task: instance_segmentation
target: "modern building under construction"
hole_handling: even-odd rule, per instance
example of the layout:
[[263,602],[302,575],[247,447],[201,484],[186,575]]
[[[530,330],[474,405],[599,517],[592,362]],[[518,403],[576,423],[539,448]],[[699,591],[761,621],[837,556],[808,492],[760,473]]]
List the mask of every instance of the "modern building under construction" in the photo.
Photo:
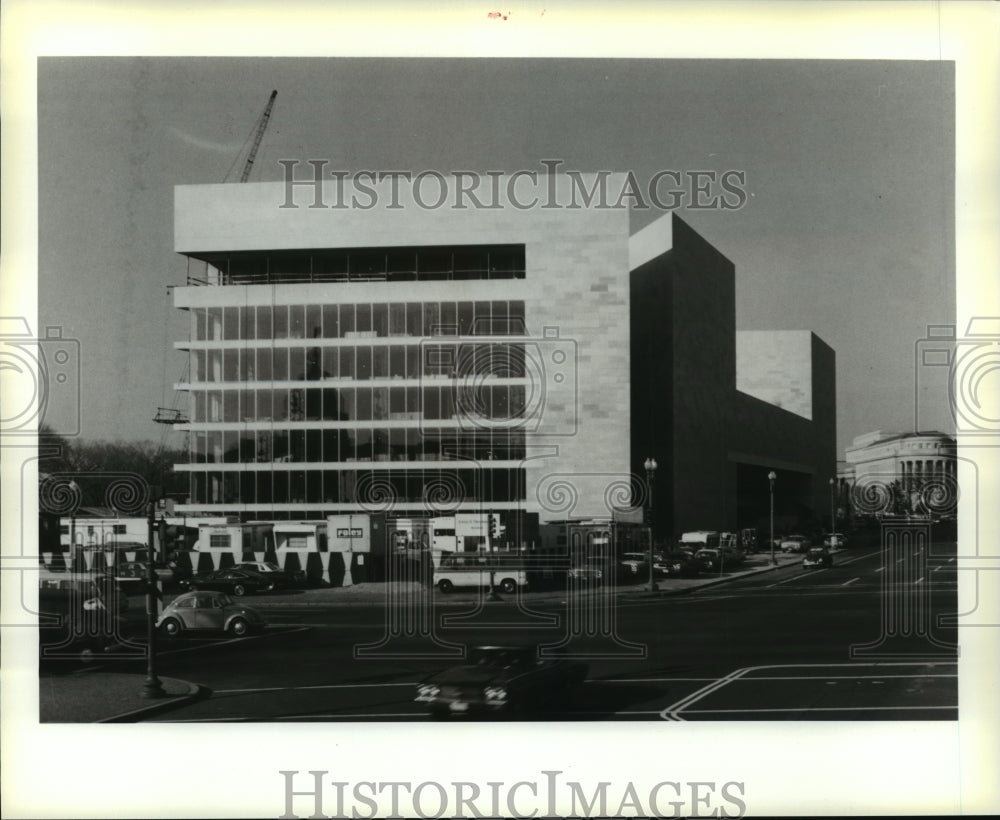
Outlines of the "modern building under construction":
[[[822,511],[829,478],[835,475],[834,353],[810,332],[736,334],[734,265],[672,213],[630,236],[628,209],[592,201],[571,207],[453,207],[453,201],[432,207],[398,180],[372,182],[369,202],[343,202],[337,180],[178,186],[175,191],[175,250],[189,259],[187,283],[174,289],[175,306],[190,314],[190,338],[176,344],[190,353],[188,422],[190,461],[175,468],[190,475],[190,496],[178,513],[270,520],[321,519],[336,513],[377,512],[407,517],[496,513],[513,539],[521,540],[525,521],[609,516],[614,509],[638,504],[650,508],[658,534],[698,528],[735,529],[767,512],[768,471],[777,471],[777,498]],[[547,181],[569,202],[578,180],[559,176]],[[658,461],[650,495],[644,463],[650,457]]]

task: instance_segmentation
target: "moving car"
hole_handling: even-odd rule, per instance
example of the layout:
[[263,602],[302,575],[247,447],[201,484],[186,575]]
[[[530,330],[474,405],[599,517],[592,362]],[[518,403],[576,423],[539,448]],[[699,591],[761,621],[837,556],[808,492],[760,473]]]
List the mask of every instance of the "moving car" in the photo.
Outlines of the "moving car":
[[302,587],[306,582],[306,573],[300,570],[292,571],[282,570],[276,563],[265,561],[238,562],[233,568],[237,570],[249,570],[257,573],[274,583],[274,589]]
[[169,636],[175,636],[186,630],[221,630],[240,637],[253,629],[263,629],[265,622],[260,613],[252,607],[237,603],[226,594],[214,591],[192,591],[179,596],[165,607],[155,625]]
[[825,546],[833,548],[844,548],[847,544],[847,537],[842,533],[833,532],[835,533],[829,533],[824,536],[823,543]]
[[440,718],[473,714],[481,716],[507,715],[530,711],[547,702],[560,701],[587,677],[587,664],[556,658],[539,659],[536,645],[522,646],[479,646],[471,649],[466,662],[430,676],[417,685],[416,702],[426,703],[432,716]]
[[784,552],[805,552],[811,545],[811,540],[804,535],[798,534],[786,535],[781,541],[780,548]]
[[804,568],[820,566],[825,567],[831,567],[833,563],[832,555],[825,547],[810,547],[803,558],[802,565]]
[[213,590],[226,592],[238,597],[245,595],[249,592],[268,591],[274,587],[274,582],[260,574],[250,570],[230,568],[195,575],[191,578],[181,582],[182,586],[195,590]]

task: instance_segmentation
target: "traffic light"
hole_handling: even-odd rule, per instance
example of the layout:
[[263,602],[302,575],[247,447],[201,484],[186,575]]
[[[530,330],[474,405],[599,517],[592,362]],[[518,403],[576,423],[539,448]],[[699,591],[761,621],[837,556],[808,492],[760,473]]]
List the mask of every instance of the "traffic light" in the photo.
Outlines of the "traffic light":
[[497,538],[500,534],[500,523],[498,515],[490,514],[488,516],[488,529],[491,538]]

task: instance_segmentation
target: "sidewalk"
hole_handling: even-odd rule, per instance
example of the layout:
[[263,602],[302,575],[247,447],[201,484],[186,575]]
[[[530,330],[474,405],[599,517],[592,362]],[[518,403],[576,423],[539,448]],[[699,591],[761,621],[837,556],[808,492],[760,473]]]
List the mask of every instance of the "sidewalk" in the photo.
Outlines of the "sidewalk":
[[[390,584],[384,582],[358,584],[348,587],[324,587],[293,591],[279,591],[247,598],[247,603],[258,609],[273,607],[363,605],[385,605]],[[650,593],[647,582],[616,586],[616,594],[625,596],[682,594],[691,590],[717,584],[801,562],[802,554],[775,551],[776,567],[771,565],[769,553],[751,554],[739,569],[715,575],[702,574],[689,578],[656,578],[658,592]],[[475,589],[461,590],[456,589],[446,595],[434,589],[431,593],[436,603],[442,604],[476,602],[483,596]],[[427,593],[427,588],[418,582],[396,583],[393,589],[397,600],[409,600]],[[566,596],[565,587],[546,590],[521,592],[520,597],[526,601],[564,600]],[[500,594],[500,601],[483,601],[488,604],[509,602],[516,599],[515,595]]]
[[[137,669],[131,672],[117,672],[84,667],[72,672],[42,674],[39,679],[40,717],[41,722],[73,723],[96,722],[134,722],[208,695],[208,691],[198,684],[165,676],[160,679],[167,696],[153,700],[142,697],[144,675]],[[385,583],[368,583],[349,587],[327,588],[253,596],[248,602],[256,608],[307,606],[385,606],[389,586]],[[639,583],[617,588],[617,594],[627,597],[660,597],[680,594],[799,563],[802,555],[775,553],[776,566],[772,566],[768,553],[751,555],[740,569],[715,576],[700,575],[691,578],[657,579],[657,592],[650,592],[647,584]],[[481,600],[477,591],[457,592],[444,595],[434,590],[435,603],[469,603]],[[428,592],[421,584],[409,583],[395,587],[396,600],[411,600]],[[524,601],[565,600],[565,589],[521,593]],[[510,602],[515,596],[503,596],[505,602]]]
[[175,678],[163,677],[159,678],[167,697],[155,699],[143,698],[142,692],[145,675],[137,672],[112,672],[84,667],[80,670],[61,674],[55,673],[41,675],[39,679],[39,721],[45,723],[130,722],[159,713],[191,701],[208,693],[197,684]]

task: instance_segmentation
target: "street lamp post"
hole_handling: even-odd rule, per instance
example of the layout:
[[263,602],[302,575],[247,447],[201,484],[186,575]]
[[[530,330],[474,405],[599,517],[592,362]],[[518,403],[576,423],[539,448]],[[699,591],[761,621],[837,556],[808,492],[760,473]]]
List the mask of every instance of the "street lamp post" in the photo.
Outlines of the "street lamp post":
[[147,668],[141,696],[148,699],[160,698],[166,695],[161,682],[156,673],[155,657],[156,653],[156,600],[157,584],[154,557],[155,501],[150,501],[148,507],[148,536],[146,586],[147,646]]
[[653,593],[657,588],[654,578],[653,559],[654,540],[653,525],[653,483],[657,466],[656,460],[648,456],[644,463],[646,475],[647,504],[648,514],[648,540],[649,590]]
[[831,477],[829,480],[830,494],[831,523],[830,530],[831,549],[832,548],[836,547],[836,518],[835,495],[836,479]]
[[770,558],[772,566],[776,565],[776,561],[774,551],[774,484],[777,477],[775,471],[770,471],[768,475],[770,495]]

